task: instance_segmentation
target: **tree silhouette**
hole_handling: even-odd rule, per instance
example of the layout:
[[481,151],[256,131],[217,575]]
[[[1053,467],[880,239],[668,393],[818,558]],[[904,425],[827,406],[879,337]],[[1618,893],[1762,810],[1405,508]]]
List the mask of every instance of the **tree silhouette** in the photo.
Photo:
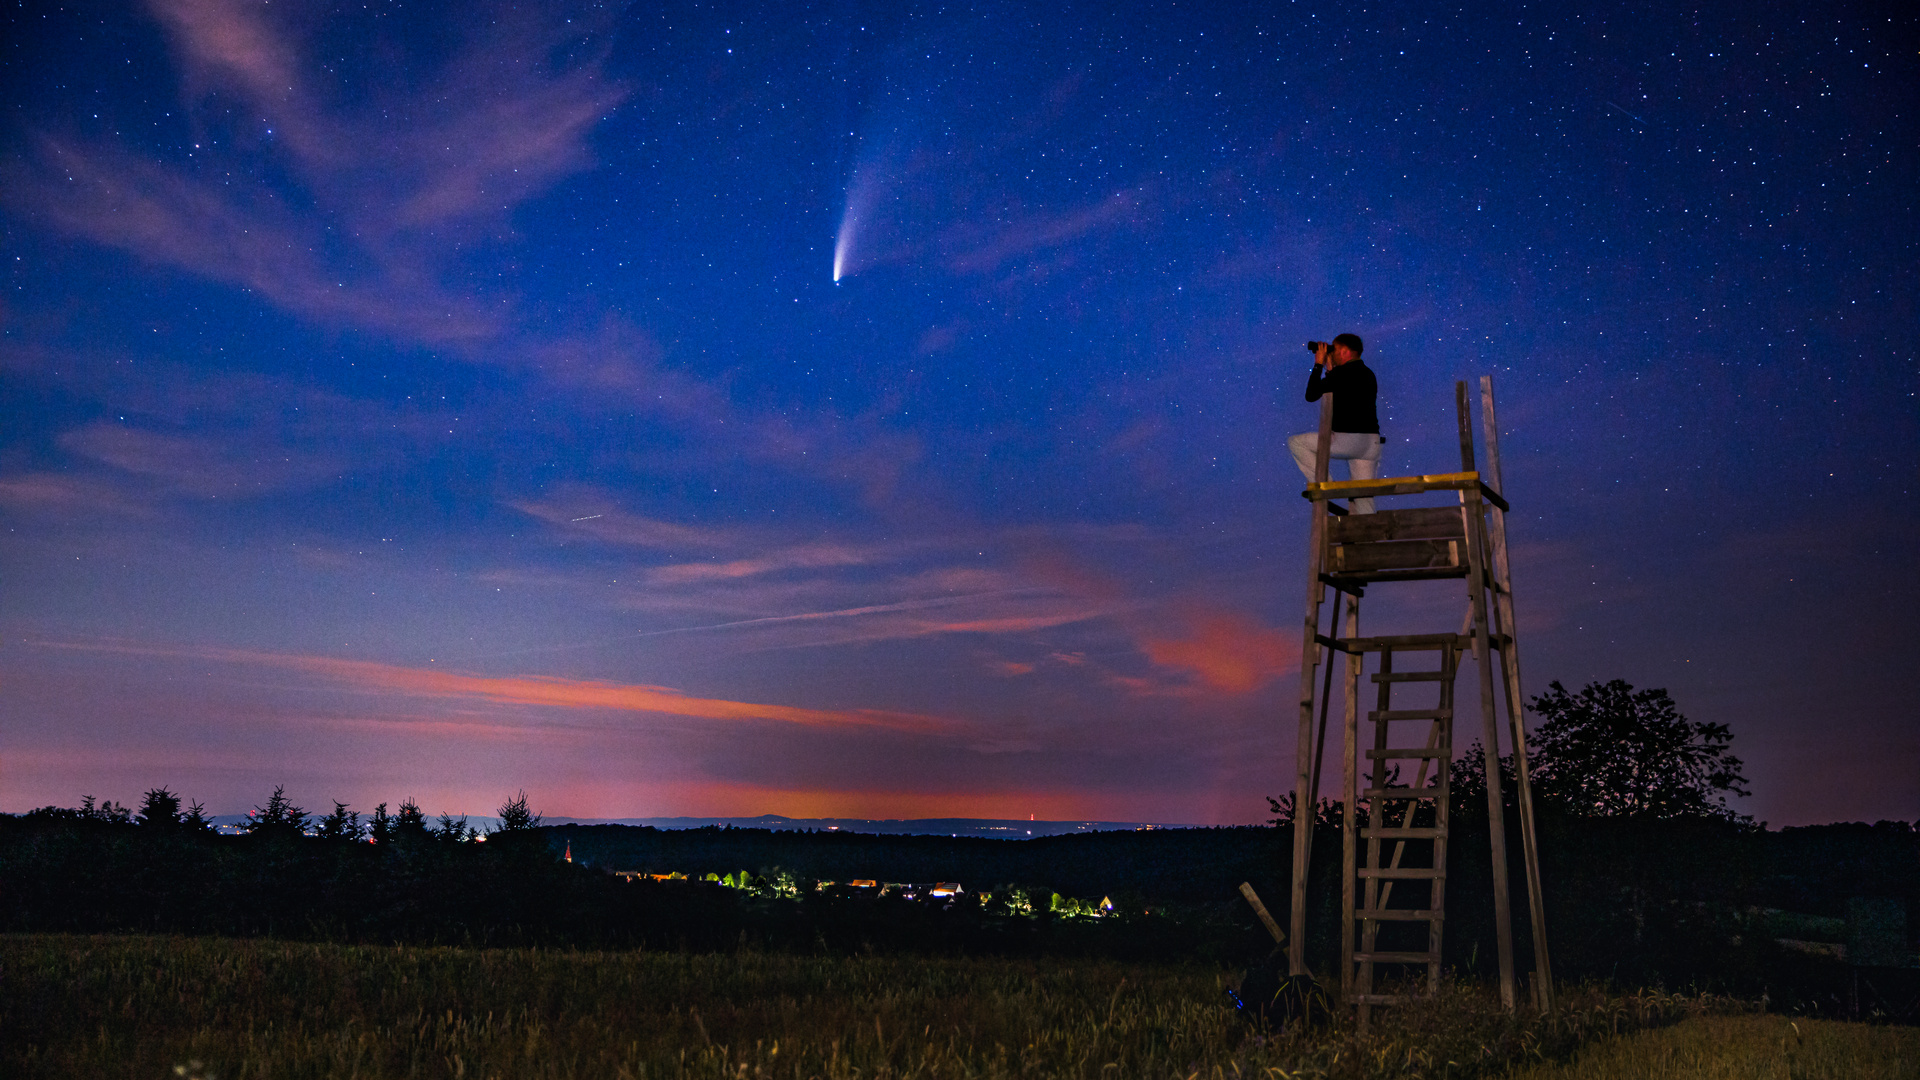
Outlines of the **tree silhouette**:
[[174,827],[181,823],[181,799],[164,786],[146,791],[137,819],[141,826]]
[[256,807],[247,826],[247,831],[253,835],[303,836],[308,824],[308,814],[301,808],[293,805],[285,795],[283,784],[274,789],[266,807]]
[[400,806],[391,826],[391,836],[397,839],[416,839],[425,838],[430,834],[425,815],[413,798],[409,797]]
[[381,802],[376,807],[369,819],[368,831],[374,844],[386,844],[392,840],[394,833],[394,819],[387,811],[387,803]]
[[543,816],[530,810],[526,794],[523,789],[502,805],[497,812],[501,822],[495,833],[512,833],[532,830],[539,827]]
[[82,820],[94,820],[118,824],[131,823],[132,813],[130,809],[110,799],[97,806],[94,795],[86,795],[77,813]]
[[[1730,753],[1731,733],[1728,725],[1691,721],[1681,713],[1665,689],[1636,690],[1630,683],[1618,679],[1591,683],[1575,694],[1556,681],[1527,705],[1542,719],[1530,737],[1530,774],[1536,794],[1577,816],[1608,818],[1630,817],[1656,819],[1709,818],[1745,823],[1752,820],[1727,806],[1729,796],[1748,796],[1740,759]],[[1453,798],[1458,805],[1469,805],[1485,791],[1483,756],[1478,743],[1452,767]],[[1511,755],[1499,759],[1503,791],[1510,794],[1515,790]]]
[[317,834],[321,839],[352,841],[358,841],[363,837],[364,831],[358,812],[350,810],[346,804],[336,800],[332,812],[319,822]]
[[455,818],[449,813],[443,812],[437,820],[438,828],[429,832],[434,839],[448,843],[458,843],[470,840],[475,833],[468,823],[465,817]]

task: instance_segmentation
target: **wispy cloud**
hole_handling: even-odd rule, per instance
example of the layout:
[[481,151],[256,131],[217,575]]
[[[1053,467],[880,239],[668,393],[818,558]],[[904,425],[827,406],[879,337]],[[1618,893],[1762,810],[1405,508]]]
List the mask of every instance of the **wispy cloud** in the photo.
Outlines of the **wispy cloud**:
[[[327,108],[298,36],[271,8],[238,0],[154,0],[153,9],[176,43],[190,107],[210,101],[206,123],[223,123],[233,97],[246,115],[265,117],[266,131],[203,141],[192,163],[173,165],[144,159],[115,144],[41,134],[35,158],[6,175],[7,202],[34,218],[149,260],[254,291],[283,309],[320,322],[368,327],[423,343],[474,341],[499,334],[498,303],[487,307],[438,283],[441,262],[451,249],[437,233],[499,218],[516,204],[591,164],[585,135],[624,95],[599,77],[597,59],[559,71],[542,62],[556,36],[504,11],[493,36],[475,40],[439,73],[438,92],[390,109],[384,100],[357,111]],[[230,182],[259,171],[251,154],[298,181],[302,211],[268,185]],[[208,160],[222,161],[226,168],[206,171]]]
[[847,546],[825,544],[803,546],[774,551],[762,556],[718,562],[691,562],[653,568],[646,573],[651,583],[666,585],[721,579],[735,579],[794,569],[820,569],[863,565],[870,560],[866,554]]
[[738,541],[726,531],[655,520],[619,509],[610,496],[598,491],[582,490],[546,500],[518,500],[508,503],[512,508],[566,532],[615,545],[678,551],[708,551],[733,547]]
[[1094,204],[1061,211],[1031,213],[987,230],[970,223],[956,227],[946,240],[948,268],[958,273],[994,272],[1009,261],[1073,242],[1095,231],[1132,222],[1143,212],[1144,199],[1140,190],[1121,190]]
[[32,471],[0,476],[0,507],[18,513],[49,513],[62,516],[70,516],[103,512],[149,517],[155,512],[151,502],[130,495],[116,486],[93,478],[41,471]]
[[245,496],[310,485],[335,478],[342,462],[332,455],[294,454],[279,445],[263,441],[250,445],[214,437],[153,432],[103,421],[89,424],[64,434],[59,441],[66,450],[157,482],[170,491],[194,495]]
[[290,670],[316,676],[351,689],[446,701],[478,701],[492,704],[658,714],[730,722],[764,721],[825,729],[881,729],[920,734],[939,734],[960,730],[960,722],[932,715],[871,709],[822,709],[689,696],[669,687],[542,676],[492,676],[321,656],[213,648],[169,648],[126,643],[54,641],[38,641],[39,647],[136,655],[183,658]]

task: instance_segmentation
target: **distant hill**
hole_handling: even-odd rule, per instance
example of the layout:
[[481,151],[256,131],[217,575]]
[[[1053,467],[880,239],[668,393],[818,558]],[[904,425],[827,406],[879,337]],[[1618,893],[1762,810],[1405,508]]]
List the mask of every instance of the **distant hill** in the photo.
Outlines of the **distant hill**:
[[[609,819],[584,819],[548,816],[543,822],[548,825],[576,824],[581,825],[612,824],[677,830],[712,826],[783,831],[809,831],[844,832],[886,835],[916,835],[1021,839],[1101,832],[1197,828],[1186,824],[1136,822],[947,818],[919,819],[856,819],[834,818],[796,819],[774,814],[751,817],[669,817]],[[472,818],[476,826],[484,819]]]
[[[1193,825],[1170,823],[949,818],[919,819],[856,819],[834,818],[796,819],[774,814],[751,817],[662,817],[610,819],[543,816],[543,825],[614,825],[641,826],[664,830],[680,830],[714,827],[784,831],[844,832],[883,835],[915,835],[1009,839],[1025,839],[1100,832],[1200,828]],[[248,814],[217,815],[210,819],[223,834],[245,832]],[[478,831],[486,832],[498,827],[499,819],[492,815],[456,815]]]

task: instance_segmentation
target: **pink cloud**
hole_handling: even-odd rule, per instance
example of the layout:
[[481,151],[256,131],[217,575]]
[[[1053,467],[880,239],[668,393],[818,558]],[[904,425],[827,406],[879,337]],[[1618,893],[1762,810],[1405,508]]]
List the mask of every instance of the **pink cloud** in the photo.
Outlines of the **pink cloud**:
[[1211,690],[1241,695],[1258,689],[1275,678],[1298,669],[1299,637],[1267,627],[1246,615],[1234,612],[1195,610],[1185,615],[1185,633],[1180,637],[1146,638],[1140,646],[1154,664],[1181,672]]

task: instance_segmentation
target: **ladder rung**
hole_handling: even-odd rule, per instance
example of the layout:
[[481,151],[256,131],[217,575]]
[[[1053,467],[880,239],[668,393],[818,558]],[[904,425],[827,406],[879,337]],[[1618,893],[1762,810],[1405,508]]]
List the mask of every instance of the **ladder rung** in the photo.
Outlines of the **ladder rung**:
[[1434,748],[1391,748],[1383,750],[1368,748],[1365,753],[1368,759],[1411,758],[1451,758],[1450,749]]
[[1371,953],[1357,952],[1352,955],[1353,962],[1363,963],[1383,963],[1430,964],[1438,961],[1439,957],[1435,954],[1427,952],[1376,951]]
[[1357,875],[1362,878],[1399,879],[1444,879],[1446,875],[1444,869],[1392,867],[1365,867],[1357,869]]
[[1417,788],[1379,788],[1365,789],[1362,794],[1367,798],[1402,799],[1437,799],[1445,793],[1446,789],[1439,787]]
[[1372,673],[1371,678],[1374,683],[1389,683],[1435,681],[1445,681],[1447,673],[1439,671],[1414,671],[1410,672],[1402,672]]
[[1452,720],[1453,709],[1412,709],[1410,710],[1372,710],[1368,712],[1368,720],[1375,722],[1383,722],[1417,720]]
[[1425,909],[1362,909],[1355,912],[1356,918],[1369,921],[1424,921],[1431,922],[1445,920],[1442,912]]
[[1446,836],[1445,830],[1437,827],[1370,827],[1359,830],[1363,838],[1434,839]]

